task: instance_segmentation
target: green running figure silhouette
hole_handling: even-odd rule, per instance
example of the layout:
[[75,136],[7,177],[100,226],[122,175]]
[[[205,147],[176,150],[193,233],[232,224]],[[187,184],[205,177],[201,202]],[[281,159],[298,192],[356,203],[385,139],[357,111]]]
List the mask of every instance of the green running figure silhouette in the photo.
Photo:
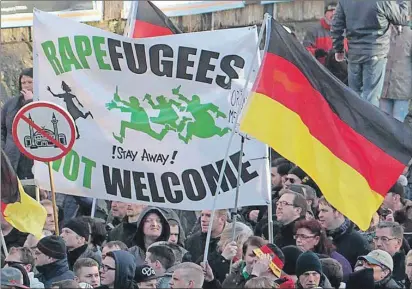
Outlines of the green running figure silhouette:
[[120,109],[121,112],[127,112],[131,113],[130,121],[121,121],[120,136],[116,136],[113,132],[113,136],[118,142],[123,143],[125,136],[126,128],[130,129],[143,132],[158,140],[162,140],[168,132],[170,130],[174,130],[167,123],[160,133],[154,131],[151,127],[148,115],[144,109],[144,108],[140,106],[140,102],[136,97],[132,96],[129,97],[129,102],[125,101],[121,99],[118,93],[118,86],[116,86],[116,91],[113,100],[105,105],[108,110],[116,109]]
[[201,138],[210,138],[216,135],[222,137],[231,130],[227,127],[222,129],[216,126],[215,120],[209,111],[216,113],[216,118],[223,117],[221,118],[226,118],[226,115],[222,112],[221,112],[217,106],[211,103],[205,104],[200,104],[200,99],[198,95],[193,95],[191,100],[190,100],[181,94],[180,91],[181,86],[177,86],[179,87],[172,89],[172,94],[178,96],[178,99],[184,101],[187,105],[186,112],[190,112],[192,114],[194,121],[188,122],[186,136],[185,136],[179,131],[178,138],[187,144],[192,138],[194,136]]
[[182,104],[172,99],[168,100],[162,95],[155,97],[158,103],[157,105],[153,102],[151,94],[146,94],[144,98],[152,108],[160,110],[158,117],[151,117],[150,120],[154,123],[164,125],[169,125],[171,128],[176,129],[177,132],[181,132],[184,128],[186,124],[192,118],[184,117],[178,124],[177,121],[179,120],[179,116],[174,109],[173,105],[180,109],[183,109]]

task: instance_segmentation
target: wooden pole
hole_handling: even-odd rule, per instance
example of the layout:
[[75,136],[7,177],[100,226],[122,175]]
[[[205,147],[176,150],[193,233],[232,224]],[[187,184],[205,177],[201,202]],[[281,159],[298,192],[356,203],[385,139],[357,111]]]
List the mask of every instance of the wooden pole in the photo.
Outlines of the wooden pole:
[[40,202],[40,190],[38,186],[37,185],[35,186],[36,198],[37,202]]
[[53,210],[54,214],[55,230],[55,235],[58,236],[59,234],[58,214],[58,212],[56,204],[56,200],[54,184],[54,180],[53,175],[52,166],[51,162],[48,162],[48,166],[50,182],[50,185],[52,197]]

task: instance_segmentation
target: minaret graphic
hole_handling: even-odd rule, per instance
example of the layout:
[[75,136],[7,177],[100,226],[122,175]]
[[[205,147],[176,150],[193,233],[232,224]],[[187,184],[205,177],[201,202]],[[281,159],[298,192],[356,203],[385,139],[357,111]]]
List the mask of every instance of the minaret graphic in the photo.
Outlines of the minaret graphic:
[[[54,113],[53,113],[51,121],[53,125],[54,137],[54,139],[58,142],[60,142],[59,137],[58,127],[57,125],[58,121],[57,118],[56,118]],[[54,147],[57,147],[55,144]]]
[[[35,149],[39,147],[36,144],[34,132],[33,127],[29,125],[30,136],[31,140],[30,148],[33,149]],[[31,117],[31,114],[29,114],[29,120],[32,121],[33,121]]]

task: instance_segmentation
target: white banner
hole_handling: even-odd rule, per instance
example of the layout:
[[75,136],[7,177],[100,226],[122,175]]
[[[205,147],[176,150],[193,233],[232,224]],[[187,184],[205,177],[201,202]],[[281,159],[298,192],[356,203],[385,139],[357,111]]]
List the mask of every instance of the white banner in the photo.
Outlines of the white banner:
[[[82,24],[37,11],[34,18],[35,92],[41,99],[56,103],[67,109],[75,121],[78,137],[73,148],[66,157],[53,163],[55,186],[57,192],[81,196],[128,202],[140,202],[162,207],[190,210],[211,209],[219,175],[238,104],[232,97],[231,79],[244,78],[246,72],[252,65],[252,59],[257,50],[257,36],[256,27],[223,30],[141,39],[131,39]],[[266,204],[268,183],[265,145],[253,140],[248,140],[245,145],[241,174],[239,206]],[[217,208],[233,208],[234,204],[240,146],[240,137],[235,135]],[[47,167],[44,163],[35,163],[35,178],[41,188],[50,189]],[[59,136],[57,124],[49,133]]]

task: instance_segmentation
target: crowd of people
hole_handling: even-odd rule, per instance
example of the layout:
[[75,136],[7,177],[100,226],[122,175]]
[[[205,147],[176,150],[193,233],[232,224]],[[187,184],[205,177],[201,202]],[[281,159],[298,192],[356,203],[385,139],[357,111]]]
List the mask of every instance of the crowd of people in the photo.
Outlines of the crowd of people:
[[[389,191],[380,210],[373,216],[369,229],[363,232],[328,203],[314,182],[302,169],[283,158],[277,158],[272,161],[272,188],[274,220],[273,232],[273,243],[269,243],[267,206],[252,206],[243,208],[237,216],[226,210],[217,210],[212,221],[210,209],[196,212],[158,208],[134,203],[106,202],[108,214],[102,213],[102,218],[81,215],[81,209],[68,217],[59,206],[58,219],[59,237],[55,232],[56,227],[52,202],[47,198],[40,201],[48,213],[42,238],[19,232],[2,218],[1,227],[9,254],[2,254],[2,265],[1,276],[2,288],[131,288],[348,288],[409,288],[412,280],[412,214],[412,202],[405,197],[405,187],[398,181]],[[208,226],[212,226],[207,261],[203,264]],[[278,274],[273,268],[274,263],[279,269]],[[79,202],[77,206],[85,206],[86,202]]]
[[[408,168],[395,184],[388,191],[381,207],[373,216],[368,230],[362,231],[328,202],[317,185],[303,169],[273,152],[271,161],[273,228],[269,222],[267,205],[243,207],[237,215],[232,210],[216,210],[213,220],[211,209],[198,212],[167,209],[133,203],[99,200],[92,219],[92,198],[57,194],[58,211],[54,211],[49,192],[41,191],[41,204],[48,213],[41,238],[17,230],[1,216],[1,228],[6,248],[1,255],[1,288],[106,288],[115,289],[160,288],[326,288],[370,289],[412,288],[412,170]],[[399,120],[412,123],[412,113],[408,108],[412,93],[412,32],[408,24],[408,10],[406,1],[363,1],[341,0],[325,6],[325,14],[318,25],[308,30],[302,45],[339,79],[365,99]],[[18,110],[33,99],[33,69],[24,69],[19,79],[20,95],[9,100],[2,109],[1,122],[1,136],[2,146],[20,180],[33,179],[32,161],[19,152],[12,139],[12,122]],[[212,231],[206,259],[204,255],[209,225]],[[25,186],[26,191],[35,198],[34,187]]]

